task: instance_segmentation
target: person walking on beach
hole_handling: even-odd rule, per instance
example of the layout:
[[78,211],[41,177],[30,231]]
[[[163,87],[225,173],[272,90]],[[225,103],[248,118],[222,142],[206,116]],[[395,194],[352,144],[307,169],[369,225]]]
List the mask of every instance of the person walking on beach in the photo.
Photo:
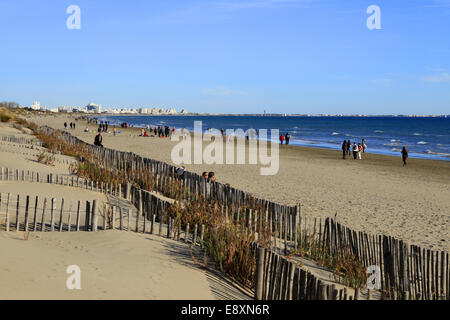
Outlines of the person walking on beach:
[[358,149],[358,145],[357,147],[356,142],[354,142],[352,150],[354,159],[355,160],[357,159]]
[[116,136],[116,133],[117,131],[115,127],[113,129],[113,136]]
[[408,157],[408,152],[406,146],[403,146],[401,153],[402,154],[403,166],[406,166],[407,165],[406,161]]
[[351,143],[350,140],[347,140],[347,146],[346,144],[347,148],[347,155],[350,156],[351,154],[351,150],[350,152],[351,147]]
[[365,149],[367,149],[366,140],[364,139],[362,139],[362,152],[365,153]]
[[344,161],[346,159],[347,147],[347,142],[345,139],[342,144],[343,157]]
[[67,122],[64,122],[64,127],[66,131],[67,128]]
[[285,141],[285,138],[283,134],[281,134],[280,137],[280,143],[282,146],[284,139]]
[[102,142],[102,134],[100,131],[96,136],[94,141],[94,145],[98,146],[103,147]]
[[289,145],[290,136],[291,135],[287,132],[285,136],[286,140],[286,145]]
[[363,149],[361,145],[362,144],[358,144],[358,159],[361,160],[361,156],[363,151]]

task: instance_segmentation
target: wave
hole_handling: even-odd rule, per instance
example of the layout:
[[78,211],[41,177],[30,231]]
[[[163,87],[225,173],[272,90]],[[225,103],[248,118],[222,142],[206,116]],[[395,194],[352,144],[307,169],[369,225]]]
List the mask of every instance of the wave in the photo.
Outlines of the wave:
[[398,148],[391,148],[391,151],[395,152],[399,152],[402,150]]
[[334,136],[339,135],[341,134],[337,132],[333,132],[332,135]]
[[374,133],[382,133],[385,131],[381,130],[375,130]]
[[399,142],[401,141],[397,139],[396,139],[392,139],[390,140],[392,143]]
[[448,153],[437,152],[430,150],[426,150],[426,152],[427,154],[436,155],[447,157],[450,157],[450,154]]
[[424,141],[420,141],[416,143],[419,145],[424,145],[428,144],[428,142]]
[[420,136],[423,134],[419,133],[413,133],[414,136]]

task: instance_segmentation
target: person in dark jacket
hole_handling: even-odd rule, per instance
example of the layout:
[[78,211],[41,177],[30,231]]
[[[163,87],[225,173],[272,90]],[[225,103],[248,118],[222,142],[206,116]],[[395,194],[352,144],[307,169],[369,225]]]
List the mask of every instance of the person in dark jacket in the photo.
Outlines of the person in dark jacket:
[[406,161],[408,157],[408,152],[406,146],[403,146],[401,153],[402,154],[403,166],[406,166],[407,162],[406,164]]
[[287,132],[285,136],[286,145],[289,145],[290,136],[291,135]]
[[94,145],[103,147],[102,142],[102,133],[100,132],[95,136]]
[[342,145],[343,157],[344,161],[346,159],[347,147],[347,142],[348,141],[344,140]]

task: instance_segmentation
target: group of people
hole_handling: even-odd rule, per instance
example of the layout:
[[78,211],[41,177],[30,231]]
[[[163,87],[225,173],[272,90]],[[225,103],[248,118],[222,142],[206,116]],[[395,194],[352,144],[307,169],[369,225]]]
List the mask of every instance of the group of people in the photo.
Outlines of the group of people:
[[206,171],[202,173],[202,177],[210,181],[214,181],[216,180],[215,175],[215,173],[213,172],[206,172]]
[[[169,137],[171,133],[175,131],[175,128],[170,129],[168,126],[163,127],[161,126],[156,127],[152,128],[153,127],[149,126],[147,128],[151,134],[152,130],[154,134],[154,135],[160,137]],[[145,129],[141,129],[141,133],[140,136],[148,136],[148,134],[146,130]]]
[[[354,141],[353,146],[350,141],[351,140],[344,140],[342,144],[343,159],[345,160],[346,159],[346,155],[350,156],[352,152],[353,154],[353,158],[361,160],[362,158],[362,153],[364,153],[367,148],[366,141],[365,139],[362,139],[362,142],[357,144]],[[405,145],[402,149],[401,151],[403,163],[403,167],[407,165],[408,151]]]
[[[206,171],[202,173],[202,177],[209,181],[214,181],[216,180],[214,172],[206,172]],[[185,175],[185,172],[187,172],[187,169],[184,167],[182,166],[176,169],[176,174],[179,179],[183,179]]]
[[109,121],[100,121],[99,128],[98,126],[98,130],[99,134],[101,132],[108,132]]
[[352,152],[353,153],[353,157],[356,161],[356,159],[362,160],[362,153],[364,153],[367,147],[365,139],[362,139],[362,142],[357,144],[354,141],[352,145],[350,141],[351,140],[344,140],[342,144],[343,158],[345,160],[347,155],[350,156]]
[[286,145],[289,145],[290,135],[287,131],[285,135],[281,134],[279,138],[280,142],[280,144],[283,144],[284,141]]
[[[69,127],[70,125],[70,129],[75,129],[76,125],[75,123],[70,122]],[[67,130],[67,126],[68,126],[67,122],[64,122],[64,129]]]

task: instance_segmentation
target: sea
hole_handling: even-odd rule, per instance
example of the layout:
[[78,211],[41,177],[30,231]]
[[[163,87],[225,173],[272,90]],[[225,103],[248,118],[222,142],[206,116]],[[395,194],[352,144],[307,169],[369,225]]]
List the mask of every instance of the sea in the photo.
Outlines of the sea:
[[343,140],[359,143],[365,138],[367,146],[366,152],[371,153],[399,156],[403,146],[407,147],[410,157],[417,158],[443,160],[450,161],[450,117],[364,117],[298,116],[197,116],[193,115],[159,116],[130,115],[124,116],[95,116],[100,121],[108,121],[113,124],[127,123],[133,127],[164,126],[194,130],[194,121],[202,121],[202,129],[204,133],[209,129],[241,129],[245,131],[249,129],[267,129],[269,133],[268,139],[278,142],[278,137],[270,137],[270,129],[279,129],[280,134],[288,132],[291,137],[290,144],[297,145],[340,150]]

